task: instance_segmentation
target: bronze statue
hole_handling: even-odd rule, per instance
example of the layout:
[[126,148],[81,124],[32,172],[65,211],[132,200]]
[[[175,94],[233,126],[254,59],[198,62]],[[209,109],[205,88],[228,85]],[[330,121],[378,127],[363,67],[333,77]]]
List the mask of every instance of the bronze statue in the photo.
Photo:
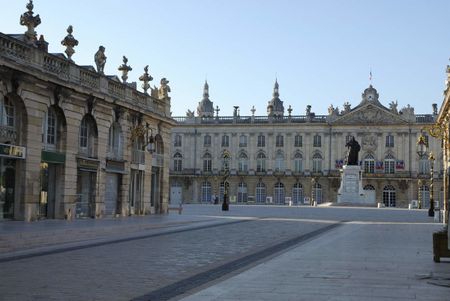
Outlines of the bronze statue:
[[348,152],[347,161],[347,165],[358,165],[358,154],[360,150],[360,146],[358,142],[356,141],[354,137],[353,136],[350,140],[345,146],[349,148]]

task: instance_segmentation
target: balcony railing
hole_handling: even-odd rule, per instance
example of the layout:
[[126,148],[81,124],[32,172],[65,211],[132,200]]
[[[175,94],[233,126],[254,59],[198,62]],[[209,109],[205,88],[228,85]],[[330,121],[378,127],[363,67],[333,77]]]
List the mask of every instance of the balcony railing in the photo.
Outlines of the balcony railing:
[[118,160],[122,160],[123,158],[123,152],[122,148],[116,147],[109,147],[107,154],[107,156],[109,159]]
[[4,126],[0,126],[0,142],[8,142],[13,144],[17,143],[17,132],[15,128],[14,127]]
[[154,95],[148,95],[136,90],[132,85],[120,82],[97,73],[93,67],[80,66],[71,62],[62,55],[58,55],[52,54],[29,45],[12,35],[6,35],[0,32],[0,62],[2,65],[6,58],[9,65],[13,64],[20,70],[32,70],[40,72],[41,75],[55,76],[75,86],[81,86],[95,91],[84,91],[89,94],[100,92],[136,107],[136,109],[143,111],[150,111],[163,116],[170,116],[170,105],[166,101],[155,98]]
[[145,151],[141,150],[133,150],[132,153],[132,163],[137,164],[145,164]]

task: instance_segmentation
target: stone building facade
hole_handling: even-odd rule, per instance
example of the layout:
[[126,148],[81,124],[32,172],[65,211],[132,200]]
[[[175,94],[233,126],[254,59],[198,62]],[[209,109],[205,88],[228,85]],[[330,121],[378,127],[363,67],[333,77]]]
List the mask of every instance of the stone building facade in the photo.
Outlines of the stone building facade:
[[[347,155],[346,143],[353,135],[360,144],[359,163],[363,170],[363,186],[366,194],[373,194],[376,203],[383,203],[387,206],[408,207],[411,201],[421,199],[420,206],[426,209],[429,205],[429,185],[430,171],[427,157],[418,158],[416,142],[425,126],[433,124],[437,116],[437,106],[433,105],[431,114],[416,115],[410,105],[397,110],[397,103],[392,101],[387,108],[380,102],[377,90],[371,84],[362,94],[361,102],[353,108],[347,101],[341,110],[330,105],[327,115],[315,115],[310,105],[306,105],[306,115],[292,116],[292,106],[288,107],[286,115],[283,103],[280,99],[279,84],[275,82],[273,97],[268,103],[266,116],[256,116],[253,108],[250,116],[240,116],[239,108],[235,107],[233,116],[218,116],[219,108],[213,111],[213,104],[209,97],[209,86],[205,84],[203,98],[199,105],[196,117],[190,110],[186,117],[174,117],[178,124],[173,128],[170,172],[171,202],[211,202],[217,196],[221,202],[227,186],[231,202],[265,204],[310,204],[312,200],[319,203],[336,202],[338,189],[340,185],[340,172]],[[426,136],[431,149],[436,155],[435,170],[435,189],[438,200],[442,200],[442,154],[439,140]]]
[[175,123],[170,116],[170,102],[168,81],[164,78],[159,89],[149,89],[150,76],[147,67],[142,77],[144,92],[136,90],[137,83],[126,83],[128,73],[131,69],[124,56],[124,64],[118,68],[122,73],[122,81],[116,76],[104,75],[103,70],[106,61],[105,50],[102,46],[94,57],[97,67],[77,65],[72,59],[74,48],[78,43],[72,35],[72,27],[67,28],[68,34],[62,42],[66,49],[66,55],[48,53],[48,44],[42,36],[38,39],[34,30],[41,22],[39,15],[34,16],[32,0],[27,5],[28,11],[21,16],[21,24],[28,28],[25,34],[13,35],[0,34],[0,219],[14,219],[31,221],[42,218],[79,218],[83,217],[124,216],[138,214],[165,213],[168,205],[171,128]]
[[[442,146],[444,169],[443,177],[444,179],[443,183],[444,189],[444,200],[447,200],[443,207],[443,221],[446,226],[448,232],[449,210],[449,205],[450,189],[449,185],[450,181],[449,177],[450,175],[450,164],[449,160],[450,156],[450,66],[447,64],[447,78],[445,84],[444,99],[435,124],[427,129],[429,133],[442,141]],[[449,237],[449,249],[450,247],[450,236],[448,233]]]

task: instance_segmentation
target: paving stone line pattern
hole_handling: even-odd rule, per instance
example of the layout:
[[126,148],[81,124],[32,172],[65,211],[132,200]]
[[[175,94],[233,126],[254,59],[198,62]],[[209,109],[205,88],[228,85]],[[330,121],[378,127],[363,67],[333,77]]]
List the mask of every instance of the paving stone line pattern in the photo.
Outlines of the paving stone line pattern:
[[277,221],[257,220],[245,223],[235,223],[217,227],[206,228],[100,246],[0,263],[1,276],[0,287],[0,300],[129,300],[194,275],[257,251],[263,248],[321,228],[327,225],[316,223],[304,223],[293,221]]

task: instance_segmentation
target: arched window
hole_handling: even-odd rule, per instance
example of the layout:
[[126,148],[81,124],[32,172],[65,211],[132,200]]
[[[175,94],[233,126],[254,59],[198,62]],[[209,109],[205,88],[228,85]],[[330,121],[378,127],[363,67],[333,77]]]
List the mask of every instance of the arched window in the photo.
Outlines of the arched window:
[[322,171],[322,157],[319,153],[315,153],[313,156],[313,167],[312,169],[314,173],[318,173]]
[[318,204],[322,203],[322,189],[321,185],[317,182],[316,182],[313,187],[313,192],[312,192],[314,196],[314,201]]
[[283,171],[285,170],[284,157],[283,152],[279,151],[278,151],[275,158],[275,170],[278,171]]
[[301,153],[297,152],[294,157],[294,172],[298,173],[303,172],[303,166],[302,157]]
[[206,181],[202,183],[202,190],[201,199],[202,203],[210,203],[211,201],[211,183]]
[[419,191],[420,197],[419,195],[419,200],[421,200],[421,208],[429,208],[430,204],[430,194],[429,187],[425,185],[423,185],[419,187]]
[[384,169],[386,174],[394,174],[395,172],[395,161],[394,157],[390,154],[389,155],[388,154],[384,160]]
[[239,138],[239,147],[247,147],[247,136],[245,135],[241,135]]
[[175,136],[174,143],[174,147],[181,147],[182,145],[182,136],[178,134],[176,135]]
[[265,172],[266,168],[266,155],[265,157],[264,153],[260,152],[257,156],[257,172]]
[[203,157],[203,171],[206,172],[211,172],[212,168],[212,158],[210,154],[209,153],[205,153]]
[[285,198],[284,184],[280,182],[279,182],[275,184],[274,191],[274,202],[277,204],[284,204]]
[[204,138],[204,147],[211,147],[211,136],[209,135],[205,135]]
[[237,201],[240,202],[247,202],[247,195],[248,197],[247,188],[247,184],[243,182],[240,182],[238,186],[238,190]]
[[15,125],[15,107],[13,103],[8,97],[3,97],[5,98],[0,98],[0,126],[14,127]]
[[174,156],[174,171],[182,171],[182,159],[183,159],[181,154],[177,152]]
[[266,187],[264,183],[263,182],[259,182],[256,187],[256,202],[259,203],[265,203],[266,201]]
[[364,159],[364,172],[367,173],[374,173],[375,167],[375,160],[372,154],[367,154],[365,158]]
[[392,185],[388,185],[384,187],[383,192],[383,201],[386,207],[395,207],[396,205],[396,193],[395,189]]
[[369,184],[364,186],[363,190],[375,190],[374,186],[373,186]]
[[57,116],[55,111],[53,107],[49,107],[44,120],[43,127],[43,138],[44,148],[47,150],[52,150],[52,151],[56,150],[56,146],[58,137],[57,136],[57,130],[58,126],[57,121]]
[[79,139],[79,150],[81,154],[90,157],[96,157],[97,139],[98,136],[96,124],[94,119],[91,115],[87,115],[81,120]]
[[238,167],[238,171],[241,172],[247,172],[248,170],[248,159],[247,155],[243,152],[239,155]]
[[301,184],[299,183],[295,183],[292,190],[292,200],[294,204],[298,205],[303,203],[304,195],[303,188]]
[[111,126],[109,130],[108,149],[108,157],[115,159],[122,159],[123,151],[123,140],[121,128],[119,123],[115,122],[111,125]]

